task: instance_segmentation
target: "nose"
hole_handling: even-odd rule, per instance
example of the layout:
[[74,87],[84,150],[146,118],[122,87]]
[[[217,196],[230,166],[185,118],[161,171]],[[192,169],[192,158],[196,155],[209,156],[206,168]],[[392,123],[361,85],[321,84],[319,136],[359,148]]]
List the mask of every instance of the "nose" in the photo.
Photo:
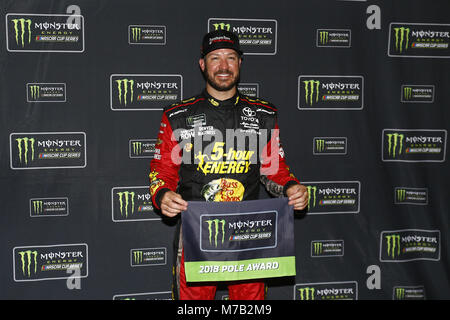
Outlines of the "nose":
[[228,65],[226,57],[221,57],[219,61],[219,68],[225,70],[229,69],[228,68]]

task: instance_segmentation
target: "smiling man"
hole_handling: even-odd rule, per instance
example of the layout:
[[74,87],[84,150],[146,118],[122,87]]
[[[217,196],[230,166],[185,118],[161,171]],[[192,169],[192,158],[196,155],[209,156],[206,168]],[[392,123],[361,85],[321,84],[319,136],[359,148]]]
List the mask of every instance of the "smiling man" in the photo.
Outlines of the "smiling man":
[[[241,95],[237,90],[243,53],[240,48],[238,37],[234,33],[224,30],[217,30],[204,35],[199,65],[206,81],[206,88],[201,94],[165,108],[163,114],[154,157],[150,166],[150,190],[154,207],[160,210],[166,217],[175,217],[187,209],[189,200],[218,201],[241,201],[258,199],[260,181],[271,194],[278,197],[287,196],[295,210],[303,210],[307,205],[308,194],[306,189],[289,170],[279,138],[279,131],[277,121],[277,108],[269,102]],[[177,232],[177,259],[174,269],[174,297],[181,299],[215,299],[216,284],[187,283],[184,271],[184,257],[181,228]],[[236,300],[265,299],[265,282],[252,280],[228,283],[229,299]]]

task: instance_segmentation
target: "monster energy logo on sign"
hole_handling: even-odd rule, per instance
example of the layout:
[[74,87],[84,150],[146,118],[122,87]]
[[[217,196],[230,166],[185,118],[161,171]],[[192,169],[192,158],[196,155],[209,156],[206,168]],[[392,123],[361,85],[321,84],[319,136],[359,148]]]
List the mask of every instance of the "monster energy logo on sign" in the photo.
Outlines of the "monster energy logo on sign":
[[181,101],[182,99],[182,75],[162,75],[140,74],[114,74],[110,76],[110,103],[112,111],[130,111],[153,110],[162,110],[164,106]]
[[346,48],[351,47],[351,30],[347,29],[317,29],[317,36],[316,47],[331,47]]
[[14,281],[31,281],[55,279],[65,279],[69,277],[67,270],[76,268],[80,270],[80,277],[87,277],[88,273],[88,248],[86,244],[64,244],[60,245],[36,246],[14,247],[13,252],[14,276]]
[[225,30],[233,32],[238,36],[240,45],[245,55],[275,55],[277,51],[277,21],[272,19],[246,19],[224,18],[208,18],[208,32],[216,30]]
[[68,197],[63,197],[61,198],[34,198],[30,199],[30,217],[42,217],[63,216],[67,216],[69,213]]
[[[221,233],[222,234],[221,241],[222,246],[224,244],[225,236],[225,220],[214,219],[212,220],[207,220],[203,221],[206,222],[208,226],[209,242],[210,245],[212,245],[212,240],[214,237],[214,242],[216,249],[218,245],[218,241],[219,233]],[[221,227],[218,226],[221,225]]]
[[307,187],[309,197],[308,198],[308,214],[324,214],[347,213],[358,213],[360,208],[359,204],[360,198],[360,181],[327,181],[323,182],[317,181],[319,182],[306,182],[302,183]]
[[7,35],[6,40],[7,50],[13,52],[84,52],[84,17],[80,15],[46,14],[16,13],[10,13],[6,15]]
[[155,154],[155,152],[159,152],[160,151],[155,148],[156,146],[157,140],[155,139],[133,139],[129,140],[129,157],[133,159],[134,158],[153,158]]
[[350,281],[348,282],[334,282],[314,283],[296,284],[294,287],[294,300],[358,300],[358,283],[355,281]]
[[401,102],[406,103],[434,103],[434,97],[435,85],[402,85],[401,88],[402,88],[401,97]]
[[301,110],[359,110],[363,109],[364,101],[364,80],[363,76],[329,76],[307,75],[301,75],[298,79],[298,108]]
[[27,102],[66,102],[66,83],[27,83]]
[[345,155],[347,152],[347,137],[313,137],[313,155]]
[[394,22],[390,24],[390,30],[388,48],[388,56],[395,57],[406,57],[429,58],[450,58],[450,50],[449,46],[450,40],[450,24],[434,24],[412,23],[398,23]]
[[130,187],[113,187],[111,191],[112,203],[112,220],[116,222],[143,221],[162,220],[153,210],[151,196],[149,192],[149,186],[132,186]]
[[311,257],[322,257],[339,256],[343,256],[344,254],[344,241],[342,240],[316,240],[311,242]]
[[447,135],[447,130],[431,129],[384,129],[382,132],[382,161],[389,161],[412,162],[445,162]]
[[440,230],[434,230],[404,229],[406,230],[383,231],[380,235],[380,261],[385,262],[399,262],[419,260],[425,260],[440,261]]
[[84,168],[86,165],[86,135],[82,132],[51,132],[49,133],[42,132],[38,133],[10,133],[10,166],[12,170],[29,169],[45,169],[68,168]]
[[395,187],[395,199],[394,204],[402,204],[423,205],[428,205],[428,190],[425,188],[417,188],[399,187]]
[[425,300],[425,288],[422,286],[399,286],[393,288],[393,300]]
[[166,26],[150,25],[128,25],[128,43],[131,45],[166,45]]
[[167,249],[163,247],[164,248],[154,248],[132,249],[130,252],[130,258],[131,262],[130,263],[132,267],[139,266],[148,266],[161,265],[165,265],[167,260]]

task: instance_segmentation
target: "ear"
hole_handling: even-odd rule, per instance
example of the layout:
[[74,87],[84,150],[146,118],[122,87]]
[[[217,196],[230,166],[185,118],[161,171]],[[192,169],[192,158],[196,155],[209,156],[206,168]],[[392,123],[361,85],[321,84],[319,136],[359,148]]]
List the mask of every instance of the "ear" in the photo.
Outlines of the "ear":
[[205,66],[205,62],[204,58],[200,58],[199,61],[199,65],[202,72],[204,72]]

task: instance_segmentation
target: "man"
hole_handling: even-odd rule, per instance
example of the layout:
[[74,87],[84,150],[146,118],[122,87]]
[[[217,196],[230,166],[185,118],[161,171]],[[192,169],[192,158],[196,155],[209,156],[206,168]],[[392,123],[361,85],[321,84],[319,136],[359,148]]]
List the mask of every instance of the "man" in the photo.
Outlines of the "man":
[[[271,103],[239,94],[237,90],[243,54],[239,45],[239,39],[235,34],[225,30],[217,30],[204,35],[199,65],[206,81],[206,89],[199,95],[170,106],[164,109],[154,157],[151,162],[150,189],[154,206],[168,217],[174,217],[187,208],[189,200],[224,201],[237,201],[257,199],[259,194],[259,181],[263,183],[272,195],[289,197],[289,204],[294,206],[295,211],[306,208],[308,196],[306,189],[290,172],[284,160],[284,152],[281,147],[278,134],[277,110]],[[215,284],[186,283],[184,271],[184,253],[182,247],[181,235],[179,235],[177,261],[174,270],[176,286],[174,293],[179,299],[214,299],[216,288]],[[263,281],[252,281],[229,282],[228,286],[230,299],[265,299],[265,286]]]

